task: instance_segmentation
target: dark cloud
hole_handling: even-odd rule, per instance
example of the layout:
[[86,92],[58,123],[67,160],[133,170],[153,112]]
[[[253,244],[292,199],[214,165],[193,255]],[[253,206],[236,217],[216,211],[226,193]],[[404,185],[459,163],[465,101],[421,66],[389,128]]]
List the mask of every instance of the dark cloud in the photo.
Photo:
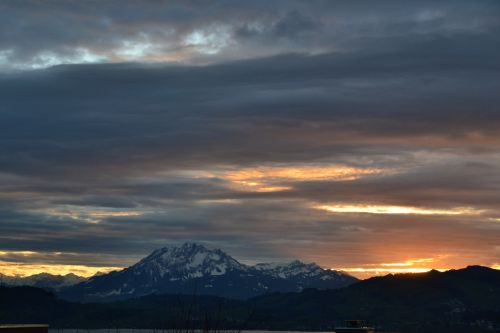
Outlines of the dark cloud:
[[362,48],[368,44],[390,44],[390,38],[410,38],[434,36],[448,36],[466,33],[478,35],[498,28],[497,17],[500,9],[496,1],[473,2],[469,1],[400,1],[396,4],[391,1],[362,1],[356,4],[344,1],[255,1],[236,4],[225,0],[207,2],[165,1],[129,1],[125,3],[118,1],[97,2],[35,1],[27,0],[19,2],[6,2],[1,5],[2,18],[0,28],[0,65],[7,68],[43,67],[61,63],[139,60],[170,60],[207,63],[214,61],[272,55],[287,52],[323,52]]
[[[205,67],[149,67],[130,65],[69,66],[33,73],[25,73],[0,79],[2,107],[3,170],[21,172],[27,168],[58,172],[67,164],[72,166],[66,171],[73,172],[80,166],[111,164],[109,172],[115,172],[123,160],[132,165],[163,161],[165,165],[207,163],[227,163],[234,164],[272,160],[277,161],[301,160],[306,150],[312,159],[335,155],[335,147],[353,150],[371,143],[407,145],[412,143],[404,140],[427,140],[426,147],[435,145],[448,146],[494,145],[498,143],[497,131],[498,125],[498,84],[492,79],[498,72],[496,68],[472,69],[457,65],[454,71],[440,69],[440,65],[417,58],[405,60],[405,66],[382,58],[371,66],[359,69],[371,59],[351,59],[347,56],[323,55],[319,56],[288,56]],[[294,149],[287,148],[289,141],[294,142]]]

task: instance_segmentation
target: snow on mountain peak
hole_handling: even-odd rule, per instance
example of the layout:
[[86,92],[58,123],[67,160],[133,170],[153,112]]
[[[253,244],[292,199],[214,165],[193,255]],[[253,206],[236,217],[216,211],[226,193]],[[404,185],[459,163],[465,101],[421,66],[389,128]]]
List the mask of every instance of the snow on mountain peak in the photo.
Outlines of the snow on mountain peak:
[[225,253],[218,249],[214,250],[208,248],[200,244],[194,243],[186,243],[176,246],[169,246],[156,250],[131,268],[139,272],[145,270],[149,272],[149,275],[159,274],[162,278],[165,276],[171,276],[172,280],[179,279],[185,279],[205,276],[208,275],[223,275],[228,271],[245,269],[247,268]]

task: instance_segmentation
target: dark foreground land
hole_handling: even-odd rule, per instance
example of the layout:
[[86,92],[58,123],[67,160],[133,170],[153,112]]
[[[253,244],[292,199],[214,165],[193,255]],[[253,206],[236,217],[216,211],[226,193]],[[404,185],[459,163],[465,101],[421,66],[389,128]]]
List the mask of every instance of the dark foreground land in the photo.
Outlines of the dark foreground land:
[[52,293],[40,289],[28,287],[0,287],[0,323],[26,323],[41,322],[50,324],[52,328],[171,328],[194,328],[284,330],[332,330],[335,324],[349,318],[362,318],[381,330],[407,332],[494,332],[500,323],[500,271],[478,266],[441,273],[436,271],[420,274],[403,274],[372,278],[338,290],[306,290],[300,293],[275,293],[245,300],[234,300],[211,296],[175,295],[153,295],[126,301],[102,303],[75,303],[62,300]]

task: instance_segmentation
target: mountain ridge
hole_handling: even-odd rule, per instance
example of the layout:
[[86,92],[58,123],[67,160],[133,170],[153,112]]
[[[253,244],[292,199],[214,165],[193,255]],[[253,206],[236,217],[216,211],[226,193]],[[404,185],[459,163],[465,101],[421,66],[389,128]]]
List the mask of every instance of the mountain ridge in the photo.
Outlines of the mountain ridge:
[[64,275],[56,275],[48,273],[39,273],[24,277],[18,276],[11,276],[0,273],[0,284],[11,286],[28,286],[57,291],[70,286],[75,285],[82,282],[87,280],[87,278],[79,276],[75,274],[71,273]]
[[156,250],[135,264],[122,270],[99,276],[93,277],[79,284],[67,288],[61,293],[62,297],[70,300],[91,301],[106,301],[131,298],[154,294],[162,294],[171,293],[212,295],[230,298],[243,299],[277,291],[300,291],[306,288],[330,289],[342,287],[357,282],[356,278],[344,273],[325,269],[313,263],[306,264],[296,260],[282,266],[273,266],[262,264],[251,266],[241,263],[220,249],[210,249],[200,244],[194,243],[183,243],[185,244],[167,246]]

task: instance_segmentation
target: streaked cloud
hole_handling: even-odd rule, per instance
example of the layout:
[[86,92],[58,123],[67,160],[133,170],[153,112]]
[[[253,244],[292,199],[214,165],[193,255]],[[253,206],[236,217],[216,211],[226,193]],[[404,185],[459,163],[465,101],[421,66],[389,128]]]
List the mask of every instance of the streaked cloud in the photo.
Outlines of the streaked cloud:
[[378,174],[383,171],[379,169],[357,168],[339,165],[335,166],[313,166],[304,165],[300,166],[277,166],[257,167],[249,169],[241,169],[224,173],[221,177],[231,183],[232,187],[238,189],[260,192],[273,192],[284,191],[292,189],[291,183],[301,181],[337,181],[354,180],[364,176]]
[[408,214],[423,215],[476,215],[481,212],[471,208],[452,208],[444,210],[442,209],[437,209],[413,207],[395,206],[371,205],[362,204],[360,205],[338,204],[340,205],[322,205],[314,206],[314,208],[334,213],[356,213],[379,214],[389,214],[404,215]]
[[291,166],[277,167],[265,167],[250,169],[243,169],[227,173],[226,178],[232,181],[247,181],[265,179],[280,181],[302,181],[331,180],[352,180],[360,178],[362,176],[381,173],[383,171],[379,169],[366,169],[343,166],[309,166],[296,167]]
[[117,217],[134,217],[143,215],[147,212],[139,211],[127,211],[114,209],[100,210],[95,210],[74,206],[67,206],[58,208],[49,209],[42,213],[52,217],[64,218],[68,218],[75,221],[83,221],[89,223],[95,224],[100,223],[103,219]]

